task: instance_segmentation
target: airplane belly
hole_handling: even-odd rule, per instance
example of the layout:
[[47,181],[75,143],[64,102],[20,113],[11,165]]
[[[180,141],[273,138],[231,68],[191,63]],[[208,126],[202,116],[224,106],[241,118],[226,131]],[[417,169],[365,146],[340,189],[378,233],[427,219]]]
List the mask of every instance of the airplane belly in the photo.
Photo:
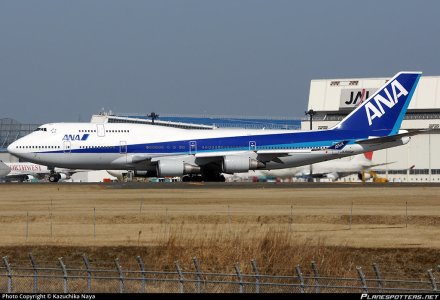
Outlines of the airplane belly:
[[121,154],[107,153],[90,153],[86,155],[82,154],[74,153],[64,153],[54,154],[53,153],[46,155],[40,153],[38,162],[45,165],[59,167],[59,168],[80,169],[95,169],[97,170],[114,168],[111,162],[121,156]]

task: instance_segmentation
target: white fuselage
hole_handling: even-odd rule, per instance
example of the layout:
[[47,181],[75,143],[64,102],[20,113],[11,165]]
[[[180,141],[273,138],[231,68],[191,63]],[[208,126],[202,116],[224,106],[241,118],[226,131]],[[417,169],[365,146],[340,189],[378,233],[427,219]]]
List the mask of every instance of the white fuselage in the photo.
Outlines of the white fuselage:
[[10,169],[10,171],[7,175],[13,176],[16,175],[39,174],[42,175],[51,173],[47,166],[31,163],[24,162],[22,163],[6,163],[5,161],[5,165],[7,165]]
[[[93,123],[51,123],[42,126],[32,133],[16,141],[8,147],[8,151],[24,160],[52,167],[58,167],[76,169],[113,170],[144,170],[160,160],[178,161],[197,166],[203,166],[216,161],[219,157],[234,156],[245,156],[265,161],[263,169],[279,169],[304,165],[400,145],[407,143],[410,138],[405,138],[396,142],[371,145],[348,144],[342,150],[332,150],[327,147],[336,144],[335,140],[309,141],[295,141],[297,131],[275,130],[217,129],[211,130],[192,130],[140,124],[118,123],[97,124]],[[277,138],[283,138],[282,142],[277,142]],[[300,132],[301,136],[305,136],[306,132]],[[289,141],[285,142],[288,135]],[[313,132],[317,135],[321,132]]]
[[[33,178],[42,179],[51,174],[51,171],[47,166],[33,163],[25,162],[0,162],[0,178],[13,180],[14,179],[20,179]],[[62,168],[54,168],[54,172],[62,174],[62,179],[67,179],[71,177],[69,176],[77,171],[71,170]]]

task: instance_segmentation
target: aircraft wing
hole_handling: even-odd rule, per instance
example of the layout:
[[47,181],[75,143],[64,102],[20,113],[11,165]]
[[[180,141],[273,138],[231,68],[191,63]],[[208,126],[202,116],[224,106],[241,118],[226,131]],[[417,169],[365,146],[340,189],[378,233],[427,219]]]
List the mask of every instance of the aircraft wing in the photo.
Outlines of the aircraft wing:
[[55,172],[59,173],[63,173],[70,176],[76,173],[81,172],[85,172],[90,171],[92,170],[74,169],[61,169],[55,168]]
[[127,163],[131,163],[135,164],[138,163],[142,163],[144,162],[148,164],[152,160],[151,155],[129,155],[126,157],[120,157],[114,160],[112,163],[116,164]]
[[373,164],[365,167],[365,169],[369,169],[374,168],[380,166],[386,165],[394,163],[398,162],[397,161],[393,161],[393,162],[382,163],[378,164]]
[[151,160],[151,156],[150,155],[146,156],[140,155],[134,155],[130,157],[132,158],[131,159],[132,163],[136,163],[147,162]]
[[250,150],[245,151],[227,152],[203,153],[199,153],[195,154],[196,158],[214,159],[218,159],[224,156],[229,155],[245,155],[250,153],[254,155],[256,154],[259,161],[266,162],[272,161],[282,163],[282,161],[278,158],[291,155],[293,153],[310,153],[311,151],[310,149],[298,150],[274,149],[270,150],[258,150],[254,151]]
[[251,151],[219,151],[215,152],[197,153],[195,155],[196,158],[213,158],[222,157],[226,155],[237,155],[249,153]]

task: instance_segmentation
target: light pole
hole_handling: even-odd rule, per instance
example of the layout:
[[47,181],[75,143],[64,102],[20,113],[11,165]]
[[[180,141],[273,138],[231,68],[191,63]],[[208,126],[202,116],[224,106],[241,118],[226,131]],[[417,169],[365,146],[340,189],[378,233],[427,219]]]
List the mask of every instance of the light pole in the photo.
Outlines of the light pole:
[[[309,110],[305,112],[305,115],[309,115],[310,117],[310,130],[312,130],[312,123],[313,117],[316,113],[313,109],[309,109]],[[310,166],[308,182],[313,182],[313,167],[311,163]]]
[[310,117],[310,130],[312,130],[312,123],[313,117],[316,113],[317,112],[312,109],[311,109],[307,111],[306,110],[305,115],[309,115]]
[[159,115],[154,112],[153,112],[151,113],[147,116],[147,117],[151,118],[152,122],[153,125],[155,120],[155,119],[159,118]]

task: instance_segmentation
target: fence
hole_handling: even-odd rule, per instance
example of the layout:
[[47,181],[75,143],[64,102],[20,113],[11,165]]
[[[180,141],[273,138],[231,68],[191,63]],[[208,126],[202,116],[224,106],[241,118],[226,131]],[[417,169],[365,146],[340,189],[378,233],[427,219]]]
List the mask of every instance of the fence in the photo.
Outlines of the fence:
[[251,274],[246,274],[241,271],[239,264],[234,264],[234,273],[219,273],[203,272],[197,259],[192,259],[193,270],[183,270],[177,261],[173,271],[151,271],[146,269],[141,257],[136,257],[138,267],[130,269],[122,269],[119,259],[114,259],[114,268],[94,268],[86,255],[82,255],[83,263],[80,267],[70,268],[64,263],[63,258],[59,258],[57,264],[51,267],[39,265],[33,255],[29,253],[29,265],[16,265],[10,262],[7,256],[3,257],[3,265],[0,269],[0,293],[19,293],[149,293],[368,293],[438,293],[436,279],[432,270],[428,270],[423,277],[410,279],[389,279],[382,277],[378,264],[373,264],[372,272],[367,275],[361,267],[357,267],[355,276],[346,278],[320,275],[317,265],[313,261],[306,275],[298,264],[292,271],[292,275],[269,275],[260,273],[256,261],[251,261]]

